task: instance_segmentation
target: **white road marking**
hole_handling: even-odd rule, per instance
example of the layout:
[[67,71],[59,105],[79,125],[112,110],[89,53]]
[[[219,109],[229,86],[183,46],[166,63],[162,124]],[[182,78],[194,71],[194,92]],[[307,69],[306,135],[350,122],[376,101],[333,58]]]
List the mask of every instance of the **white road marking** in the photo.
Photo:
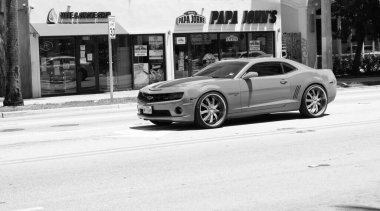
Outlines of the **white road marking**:
[[16,210],[12,210],[15,211],[40,211],[45,209],[42,207],[33,207],[35,208],[31,208]]
[[106,137],[115,138],[132,137],[155,138],[159,138],[164,136],[174,131],[153,131],[145,130],[129,129],[125,129],[127,130],[123,130],[117,131],[112,135]]

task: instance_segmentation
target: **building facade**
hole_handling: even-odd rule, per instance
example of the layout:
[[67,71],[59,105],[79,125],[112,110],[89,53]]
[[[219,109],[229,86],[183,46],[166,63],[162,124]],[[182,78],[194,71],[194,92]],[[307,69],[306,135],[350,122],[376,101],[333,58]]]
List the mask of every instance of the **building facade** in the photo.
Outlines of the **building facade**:
[[[210,63],[221,60],[246,57],[269,56],[277,57],[286,56],[312,66],[310,60],[317,35],[302,31],[306,24],[295,24],[293,20],[299,20],[303,16],[309,18],[310,7],[319,7],[314,2],[310,3],[299,0],[240,0],[236,1],[226,0],[194,0],[190,1],[178,0],[169,1],[159,0],[116,0],[111,2],[102,0],[88,1],[62,0],[58,1],[40,0],[29,0],[31,77],[31,97],[103,92],[110,89],[108,30],[107,17],[111,15],[116,17],[116,39],[112,39],[112,58],[114,91],[137,89],[152,83],[190,76]],[[302,39],[298,40],[291,37],[300,35]],[[297,52],[301,52],[301,56],[296,56]]]

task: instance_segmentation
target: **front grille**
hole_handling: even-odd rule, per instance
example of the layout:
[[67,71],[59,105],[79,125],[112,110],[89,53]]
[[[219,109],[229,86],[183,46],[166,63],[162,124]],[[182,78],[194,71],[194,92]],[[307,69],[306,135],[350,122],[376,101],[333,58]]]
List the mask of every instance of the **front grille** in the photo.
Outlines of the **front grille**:
[[175,93],[157,94],[151,94],[140,92],[139,91],[138,98],[138,99],[144,102],[152,103],[153,102],[161,102],[175,100],[181,99],[183,95],[183,93]]

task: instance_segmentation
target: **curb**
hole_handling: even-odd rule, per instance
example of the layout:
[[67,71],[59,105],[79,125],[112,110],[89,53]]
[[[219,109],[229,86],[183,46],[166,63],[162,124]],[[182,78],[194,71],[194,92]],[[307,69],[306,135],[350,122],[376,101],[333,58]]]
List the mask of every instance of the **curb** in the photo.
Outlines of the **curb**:
[[56,108],[46,109],[28,110],[18,111],[0,112],[0,118],[6,118],[19,117],[29,115],[45,114],[58,113],[57,111],[89,111],[89,110],[93,111],[97,111],[113,109],[129,111],[136,110],[136,104],[134,103],[128,103],[126,104],[122,104],[102,105],[95,105],[76,107],[72,107]]

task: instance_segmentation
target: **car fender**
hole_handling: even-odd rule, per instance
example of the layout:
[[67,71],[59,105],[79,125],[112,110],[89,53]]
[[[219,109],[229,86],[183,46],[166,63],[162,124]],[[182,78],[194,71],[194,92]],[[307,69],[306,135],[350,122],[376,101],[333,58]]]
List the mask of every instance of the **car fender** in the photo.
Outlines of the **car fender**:
[[223,95],[223,96],[226,101],[228,107],[229,113],[231,113],[238,112],[241,107],[240,88],[239,86],[236,86],[237,80],[232,79],[231,78],[230,83],[226,83],[225,79],[222,86],[217,83],[215,84],[210,84],[204,85],[200,87],[195,87],[192,89],[188,91],[190,91],[189,96],[196,102],[200,97],[206,93],[211,92],[217,92]]

